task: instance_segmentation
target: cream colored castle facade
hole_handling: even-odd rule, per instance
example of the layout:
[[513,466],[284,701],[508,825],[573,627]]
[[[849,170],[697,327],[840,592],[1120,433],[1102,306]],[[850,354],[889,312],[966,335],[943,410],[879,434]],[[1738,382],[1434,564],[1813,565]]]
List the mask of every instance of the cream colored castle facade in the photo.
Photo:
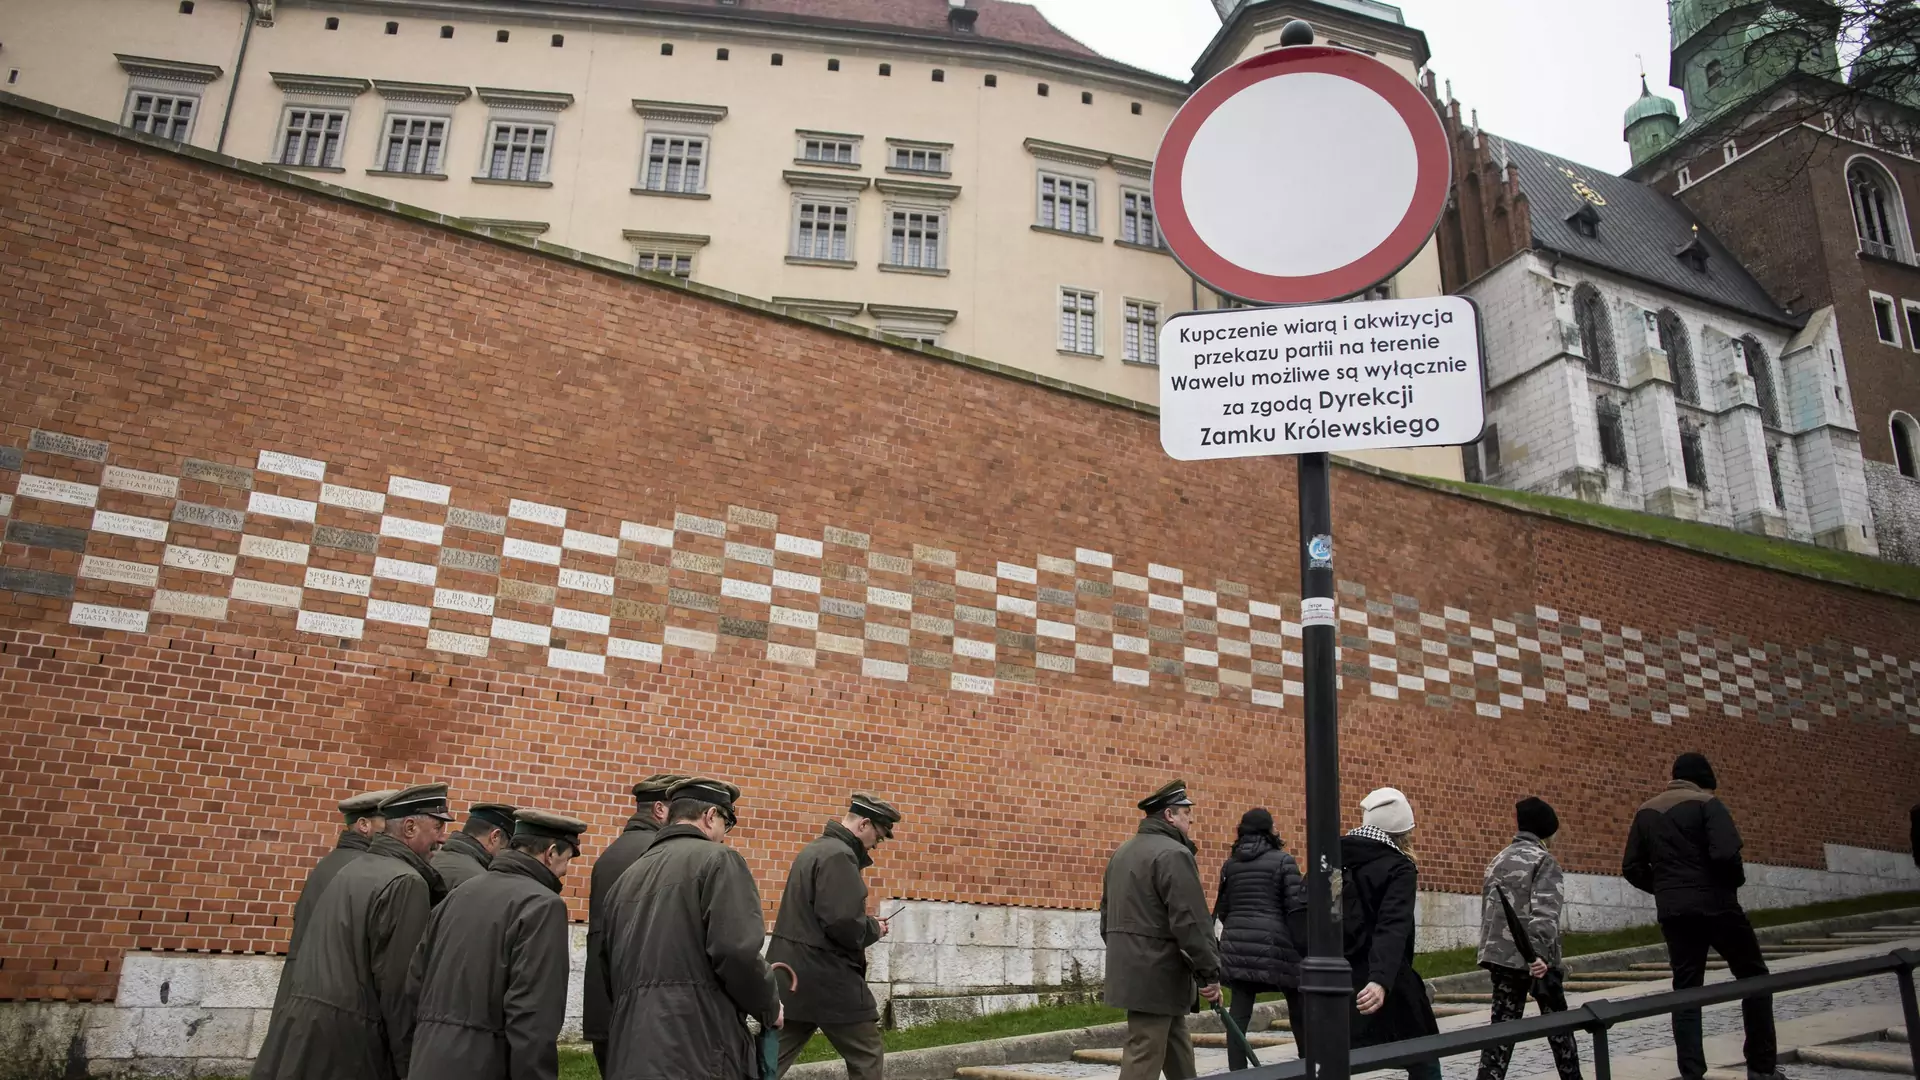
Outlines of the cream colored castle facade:
[[[1157,400],[1156,328],[1169,314],[1219,303],[1161,247],[1149,192],[1151,158],[1190,85],[1104,59],[1047,23],[1034,8],[1002,0],[15,0],[0,0],[0,67],[7,91],[360,190],[885,331],[1134,400]],[[1195,66],[1195,81],[1277,43],[1280,25],[1295,15],[1309,17],[1325,39],[1369,51],[1412,77],[1426,58],[1424,37],[1376,0],[1251,0],[1232,14]],[[1447,450],[1359,455],[1399,469],[1458,477],[1458,453]],[[1432,245],[1391,283],[1395,296],[1435,295],[1442,290]]]

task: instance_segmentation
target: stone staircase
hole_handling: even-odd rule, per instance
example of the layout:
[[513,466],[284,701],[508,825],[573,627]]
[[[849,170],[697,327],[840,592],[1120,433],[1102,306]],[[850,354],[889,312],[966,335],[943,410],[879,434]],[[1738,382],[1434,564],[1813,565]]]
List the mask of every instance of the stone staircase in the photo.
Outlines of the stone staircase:
[[1893,1027],[1862,1040],[1850,1042],[1800,1048],[1793,1057],[1799,1064],[1855,1072],[1914,1075],[1914,1067],[1907,1028]]

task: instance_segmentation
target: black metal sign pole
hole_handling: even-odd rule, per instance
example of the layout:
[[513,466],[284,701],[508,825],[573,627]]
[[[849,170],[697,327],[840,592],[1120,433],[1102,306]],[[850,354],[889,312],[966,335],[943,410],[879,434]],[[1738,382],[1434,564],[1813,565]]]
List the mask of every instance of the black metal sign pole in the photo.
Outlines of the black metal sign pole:
[[1323,616],[1317,625],[1307,623],[1312,611],[1334,611],[1334,575],[1331,563],[1330,469],[1327,453],[1310,453],[1297,456],[1305,714],[1305,773],[1308,853],[1309,949],[1302,966],[1301,989],[1305,1016],[1292,1018],[1296,1041],[1308,1063],[1308,1080],[1349,1080],[1349,1020],[1353,991],[1351,969],[1345,958],[1340,917],[1340,788],[1334,628]]

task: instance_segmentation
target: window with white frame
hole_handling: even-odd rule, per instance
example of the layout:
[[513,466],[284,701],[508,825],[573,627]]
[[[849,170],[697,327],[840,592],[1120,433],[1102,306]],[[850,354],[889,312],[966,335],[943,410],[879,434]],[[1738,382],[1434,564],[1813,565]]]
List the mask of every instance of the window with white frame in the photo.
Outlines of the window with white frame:
[[805,198],[796,203],[792,254],[795,258],[831,261],[851,261],[852,206],[844,202]]
[[1158,365],[1158,333],[1160,314],[1159,305],[1151,302],[1127,300],[1124,309],[1124,326],[1123,359],[1128,362]]
[[890,211],[890,230],[887,263],[892,266],[925,269],[941,269],[944,265],[944,212],[909,208],[895,208]]
[[438,175],[443,173],[443,159],[448,122],[446,117],[390,115],[388,119],[385,147],[382,163],[385,172]]
[[650,135],[640,186],[646,190],[685,194],[704,192],[705,164],[708,141],[704,136],[664,135]]
[[1146,192],[1137,190],[1122,190],[1121,241],[1155,248],[1161,246],[1152,201],[1152,196]]
[[343,110],[321,109],[295,106],[287,109],[279,163],[288,166],[339,168],[348,114]]
[[184,143],[190,138],[200,99],[197,95],[136,90],[129,94],[127,117],[127,125],[137,131]]
[[800,141],[800,160],[811,163],[835,165],[857,165],[857,140],[814,135],[805,135]]
[[1878,341],[1898,347],[1901,343],[1899,326],[1892,297],[1870,292],[1870,299]]
[[642,251],[637,253],[636,262],[636,270],[666,274],[681,278],[691,278],[693,259],[691,254],[666,251]]
[[492,125],[492,133],[489,146],[486,175],[488,179],[538,182],[546,179],[550,161],[553,128],[547,125],[505,122],[497,122]]
[[1910,300],[1902,300],[1907,333],[1907,345],[1916,351],[1920,351],[1920,304]]
[[893,146],[890,168],[904,171],[937,173],[944,174],[948,172],[947,159],[947,151],[943,149],[903,146]]
[[1098,353],[1097,293],[1089,291],[1064,287],[1060,290],[1059,311],[1059,349],[1068,352],[1093,355]]
[[1093,234],[1093,181],[1086,179],[1040,172],[1038,225],[1043,228],[1088,235]]
[[1905,223],[1900,212],[1900,202],[1890,176],[1875,162],[1862,158],[1855,161],[1847,170],[1847,179],[1861,251],[1875,256],[1903,261]]

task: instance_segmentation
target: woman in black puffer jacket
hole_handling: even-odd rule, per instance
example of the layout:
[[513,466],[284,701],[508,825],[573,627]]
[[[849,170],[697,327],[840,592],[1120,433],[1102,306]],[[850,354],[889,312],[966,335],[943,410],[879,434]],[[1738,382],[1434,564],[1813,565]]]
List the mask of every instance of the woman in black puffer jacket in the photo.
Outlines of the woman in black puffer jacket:
[[[1281,991],[1287,1003],[1297,1046],[1302,1036],[1298,988],[1302,948],[1306,935],[1306,896],[1303,879],[1295,859],[1274,832],[1271,814],[1261,807],[1244,813],[1233,852],[1223,866],[1213,917],[1220,921],[1221,981],[1232,991],[1230,1013],[1245,1032],[1257,993]],[[1242,1069],[1248,1066],[1241,1051],[1229,1041],[1229,1068]]]

